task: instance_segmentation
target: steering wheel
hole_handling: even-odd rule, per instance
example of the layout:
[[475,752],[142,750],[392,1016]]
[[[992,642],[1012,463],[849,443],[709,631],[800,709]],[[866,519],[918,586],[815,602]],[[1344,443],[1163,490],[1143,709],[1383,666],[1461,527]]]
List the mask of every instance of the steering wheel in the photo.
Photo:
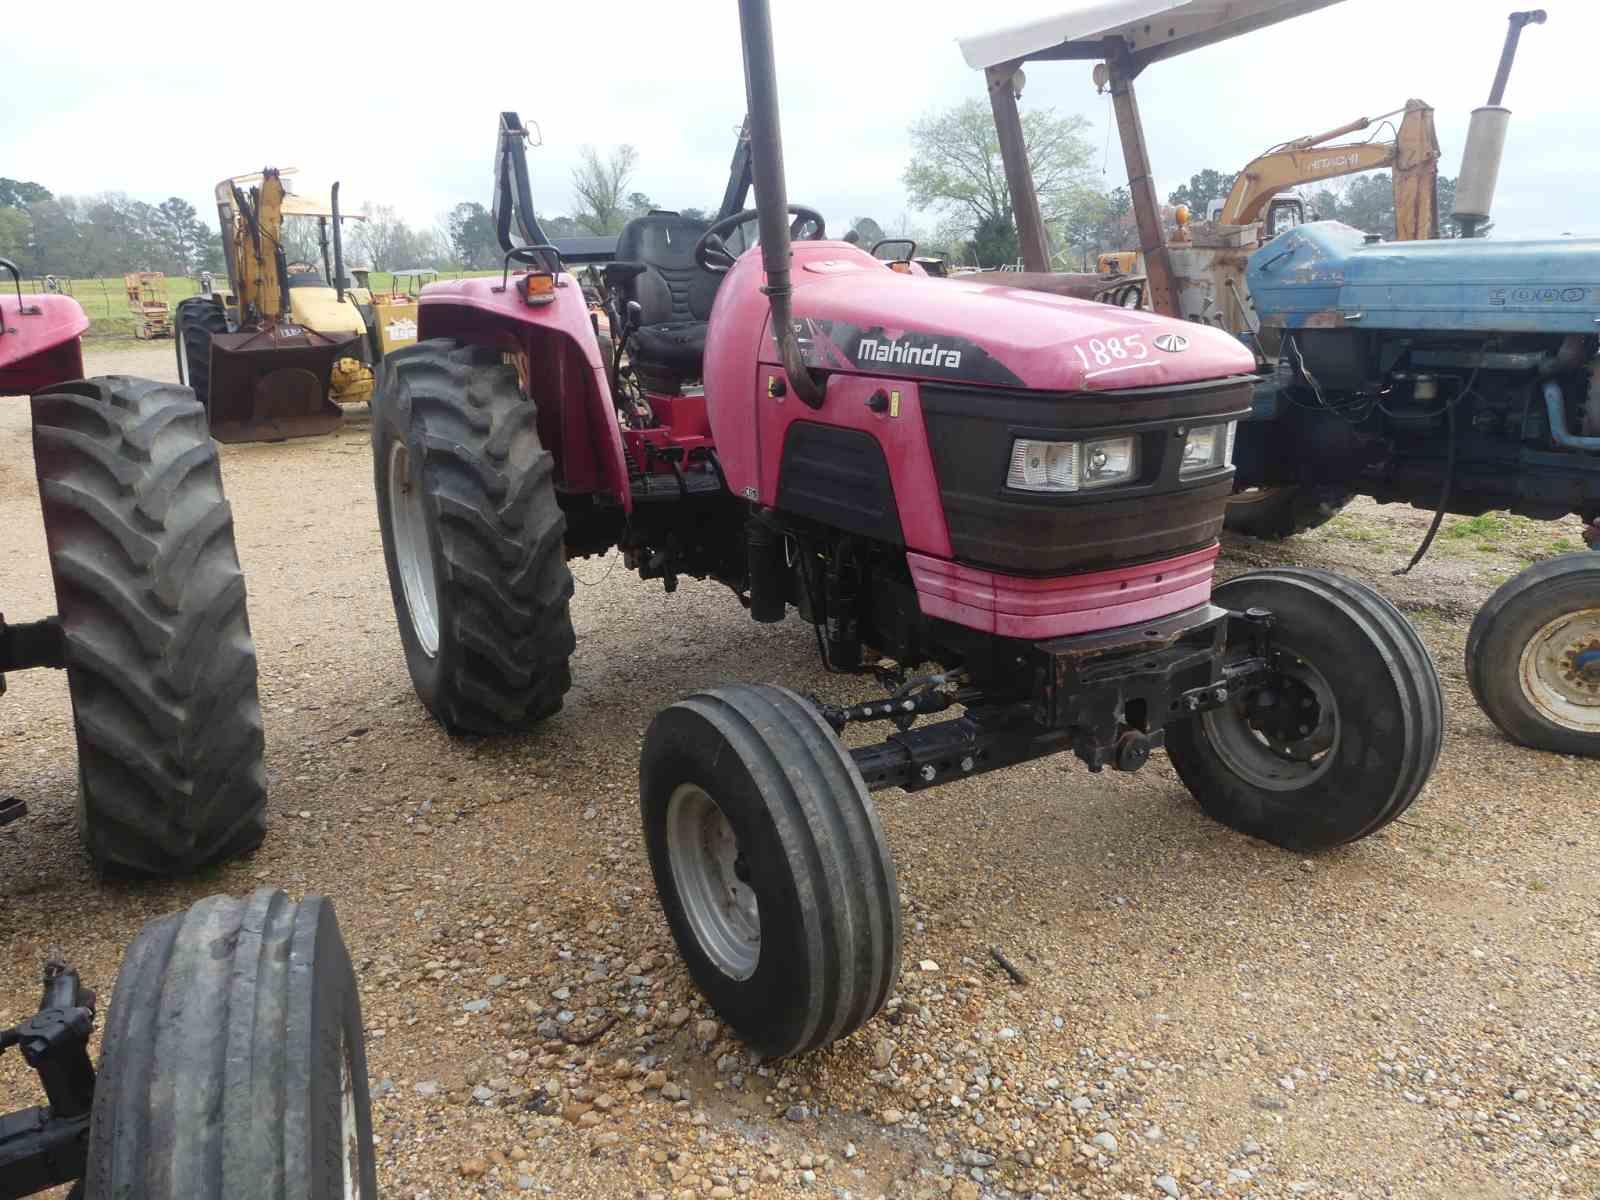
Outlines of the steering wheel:
[[[723,243],[724,237],[740,226],[757,218],[757,211],[748,209],[717,221],[701,235],[693,250],[694,260],[701,269],[714,274],[724,274],[734,266],[735,257]],[[786,210],[796,218],[790,223],[790,237],[801,240],[824,240],[826,236],[825,220],[818,211],[807,206],[791,205]]]

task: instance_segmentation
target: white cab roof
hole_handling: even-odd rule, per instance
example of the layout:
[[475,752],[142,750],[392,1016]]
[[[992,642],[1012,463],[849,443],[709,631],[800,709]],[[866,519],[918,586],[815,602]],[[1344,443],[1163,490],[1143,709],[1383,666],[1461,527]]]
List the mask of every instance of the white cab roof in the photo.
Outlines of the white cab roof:
[[1328,6],[1339,0],[1077,0],[1051,15],[958,39],[968,66],[979,69],[1040,55],[1070,42],[1097,43],[1108,37],[1124,38],[1133,52],[1149,59],[1166,58]]

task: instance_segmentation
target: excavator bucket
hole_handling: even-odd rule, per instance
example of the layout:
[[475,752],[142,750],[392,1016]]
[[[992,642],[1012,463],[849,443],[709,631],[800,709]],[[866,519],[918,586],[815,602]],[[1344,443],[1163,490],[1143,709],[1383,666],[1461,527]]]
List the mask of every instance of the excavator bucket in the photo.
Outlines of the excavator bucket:
[[342,410],[329,398],[331,377],[335,360],[355,354],[358,334],[334,338],[299,326],[275,326],[257,331],[214,335],[211,341],[209,419],[212,436],[220,442],[276,441],[333,432],[342,422]]

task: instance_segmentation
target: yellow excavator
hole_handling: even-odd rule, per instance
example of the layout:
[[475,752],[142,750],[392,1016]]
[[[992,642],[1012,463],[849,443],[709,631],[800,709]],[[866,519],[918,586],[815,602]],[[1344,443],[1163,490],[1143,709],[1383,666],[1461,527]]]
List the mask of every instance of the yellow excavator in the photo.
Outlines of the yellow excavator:
[[[1245,265],[1251,253],[1280,233],[1306,220],[1304,201],[1286,189],[1376,169],[1391,168],[1394,187],[1397,241],[1437,238],[1437,161],[1440,155],[1431,106],[1413,98],[1401,108],[1374,118],[1362,118],[1329,131],[1280,144],[1253,160],[1238,175],[1227,198],[1213,202],[1206,222],[1192,225],[1187,209],[1179,208],[1177,228],[1168,241],[1180,316],[1254,337],[1260,330],[1245,285]],[[1343,143],[1334,139],[1388,124],[1393,136]],[[1398,127],[1389,121],[1400,115]]]
[[[1421,100],[1409,99],[1404,107],[1376,118],[1362,118],[1326,132],[1281,144],[1253,160],[1236,178],[1230,192],[1207,216],[1219,224],[1241,226],[1263,219],[1269,208],[1295,202],[1297,198],[1278,195],[1293,187],[1377,169],[1392,168],[1398,241],[1435,238],[1438,226],[1436,184],[1439,150],[1431,107]],[[1391,140],[1376,138],[1357,142],[1334,143],[1333,139],[1363,131],[1398,114],[1402,118]],[[1275,222],[1268,221],[1268,234],[1276,233]]]
[[[345,275],[342,247],[343,221],[338,205],[338,183],[327,201],[288,193],[279,170],[268,168],[259,174],[225,179],[216,187],[229,287],[182,301],[174,318],[179,377],[206,406],[213,438],[225,442],[276,440],[332,432],[342,421],[342,405],[370,401],[374,383],[373,362],[365,321]],[[287,261],[281,240],[284,220],[317,220],[323,265]]]

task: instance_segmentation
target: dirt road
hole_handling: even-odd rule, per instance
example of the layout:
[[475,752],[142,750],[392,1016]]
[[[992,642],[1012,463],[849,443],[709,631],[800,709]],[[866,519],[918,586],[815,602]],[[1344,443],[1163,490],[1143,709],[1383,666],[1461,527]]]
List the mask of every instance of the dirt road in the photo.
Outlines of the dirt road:
[[[1446,754],[1428,790],[1405,819],[1355,846],[1307,861],[1214,827],[1195,807],[1161,755],[1131,778],[1054,759],[914,797],[879,794],[906,905],[904,970],[890,1014],[844,1044],[797,1062],[757,1065],[712,1022],[675,957],[641,851],[636,806],[636,747],[654,711],[692,688],[727,680],[776,680],[838,700],[849,694],[820,668],[804,625],[755,626],[720,587],[687,582],[670,598],[608,560],[578,562],[576,684],[563,712],[533,737],[477,742],[446,738],[414,700],[394,627],[373,506],[366,426],[321,440],[223,450],[260,661],[271,789],[269,841],[254,857],[183,885],[100,884],[91,876],[74,832],[75,766],[64,677],[45,671],[13,676],[0,707],[0,785],[34,814],[0,834],[0,1015],[17,1020],[38,1000],[34,973],[50,943],[63,946],[107,997],[123,946],[145,920],[209,893],[275,885],[332,896],[361,974],[385,1196],[933,1196],[1598,1197],[1600,1179],[1600,763],[1539,754],[1506,744],[1470,702],[1460,662],[1469,615],[1501,578],[1577,536],[1577,522],[1450,521],[1433,557],[1407,579],[1390,578],[1426,527],[1427,515],[1360,504],[1319,533],[1288,544],[1230,543],[1227,570],[1294,561],[1348,570],[1381,588],[1416,620],[1443,673],[1450,709]],[[0,557],[6,613],[31,618],[53,607],[22,401],[0,402]],[[90,351],[90,370],[171,375],[171,347]],[[0,1059],[0,1095],[35,1103],[15,1055]],[[991,962],[998,945],[1028,976],[1019,987]]]

